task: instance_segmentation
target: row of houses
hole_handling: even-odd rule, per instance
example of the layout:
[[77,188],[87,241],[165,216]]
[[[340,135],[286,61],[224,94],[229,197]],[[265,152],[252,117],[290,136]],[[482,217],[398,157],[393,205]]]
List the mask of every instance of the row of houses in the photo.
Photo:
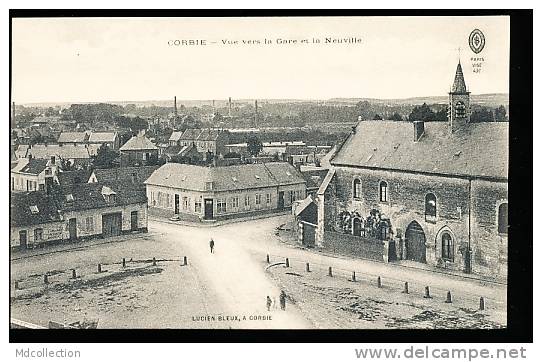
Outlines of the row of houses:
[[120,138],[117,132],[111,131],[86,131],[84,132],[61,132],[57,140],[58,144],[64,145],[68,144],[79,145],[95,145],[100,146],[105,144],[109,147],[114,150],[118,150],[120,147]]
[[44,190],[16,193],[11,194],[10,225],[10,247],[20,249],[40,247],[44,245],[98,237],[110,237],[132,232],[145,232],[147,228],[147,200],[145,194],[145,190],[129,182],[86,183],[60,184],[54,182],[53,177],[47,177]]

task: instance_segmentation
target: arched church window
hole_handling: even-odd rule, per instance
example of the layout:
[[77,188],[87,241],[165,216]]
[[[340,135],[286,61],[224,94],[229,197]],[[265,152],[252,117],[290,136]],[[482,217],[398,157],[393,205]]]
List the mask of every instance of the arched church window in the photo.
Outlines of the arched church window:
[[441,236],[442,248],[442,259],[450,261],[453,261],[454,255],[453,249],[454,251],[453,240],[451,234],[448,232],[443,232]]
[[437,211],[436,196],[432,193],[428,193],[425,197],[425,217],[426,221],[430,222],[434,222],[436,221]]
[[388,186],[387,182],[383,181],[381,181],[379,186],[380,192],[380,201],[383,202],[388,202]]
[[353,184],[353,195],[354,199],[360,199],[361,197],[361,180],[357,178],[355,178]]

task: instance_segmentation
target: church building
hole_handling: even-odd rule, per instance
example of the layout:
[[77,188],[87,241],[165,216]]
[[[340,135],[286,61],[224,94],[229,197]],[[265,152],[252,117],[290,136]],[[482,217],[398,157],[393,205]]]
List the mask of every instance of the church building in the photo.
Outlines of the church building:
[[507,276],[508,208],[508,122],[470,123],[470,93],[466,86],[462,69],[459,62],[449,97],[448,110],[448,122],[435,122],[360,121],[331,160],[332,167],[318,191],[315,202],[318,208],[318,218],[313,235],[316,246],[380,261],[413,264],[417,263],[448,270],[502,279]]

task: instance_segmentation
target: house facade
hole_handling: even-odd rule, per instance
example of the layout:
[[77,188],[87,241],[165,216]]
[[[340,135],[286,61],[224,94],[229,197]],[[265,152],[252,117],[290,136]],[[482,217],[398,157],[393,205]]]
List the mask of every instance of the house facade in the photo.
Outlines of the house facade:
[[147,201],[144,190],[133,189],[127,184],[120,183],[116,184],[84,183],[61,186],[54,184],[52,178],[48,178],[49,182],[44,191],[36,191],[12,194],[10,228],[10,246],[15,249],[33,248],[44,245],[65,242],[73,242],[83,239],[99,237],[110,237],[132,232],[147,232]]
[[294,201],[305,198],[305,181],[296,169],[288,163],[273,163],[210,167],[171,163],[166,164],[152,174],[150,178],[145,182],[147,186],[147,195],[150,209],[160,215],[170,217],[177,215],[193,221],[214,220],[231,217],[247,216],[269,212],[284,210],[290,208]]
[[228,131],[215,129],[186,129],[184,132],[178,131],[173,132],[169,139],[169,146],[190,146],[194,145],[199,153],[205,154],[209,152],[215,155],[224,155],[226,152],[226,146],[229,142],[229,135]]
[[329,244],[349,250],[354,244],[359,255],[387,261],[405,261],[423,263],[440,268],[499,278],[507,278],[508,220],[508,123],[470,123],[469,97],[460,63],[457,68],[453,86],[449,96],[449,122],[419,122],[361,121],[331,160],[332,167],[318,192],[318,221],[315,234],[316,244],[324,247]]
[[29,158],[23,158],[18,160],[11,169],[10,175],[11,185],[11,191],[16,192],[31,191],[44,190],[45,184],[45,176],[51,176],[55,177],[58,173],[59,168],[56,163],[54,157],[50,160]]
[[150,164],[155,163],[158,158],[159,150],[144,134],[141,133],[135,136],[134,136],[123,145],[120,149],[121,166],[123,167],[147,165]]

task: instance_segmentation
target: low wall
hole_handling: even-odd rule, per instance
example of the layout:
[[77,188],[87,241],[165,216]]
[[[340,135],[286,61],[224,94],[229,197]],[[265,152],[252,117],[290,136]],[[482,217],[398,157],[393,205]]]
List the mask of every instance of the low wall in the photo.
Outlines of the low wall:
[[331,231],[325,231],[324,235],[323,250],[333,253],[340,254],[345,254],[351,256],[378,261],[383,261],[387,262],[387,254],[385,242],[380,240],[364,238],[347,234],[339,233]]

